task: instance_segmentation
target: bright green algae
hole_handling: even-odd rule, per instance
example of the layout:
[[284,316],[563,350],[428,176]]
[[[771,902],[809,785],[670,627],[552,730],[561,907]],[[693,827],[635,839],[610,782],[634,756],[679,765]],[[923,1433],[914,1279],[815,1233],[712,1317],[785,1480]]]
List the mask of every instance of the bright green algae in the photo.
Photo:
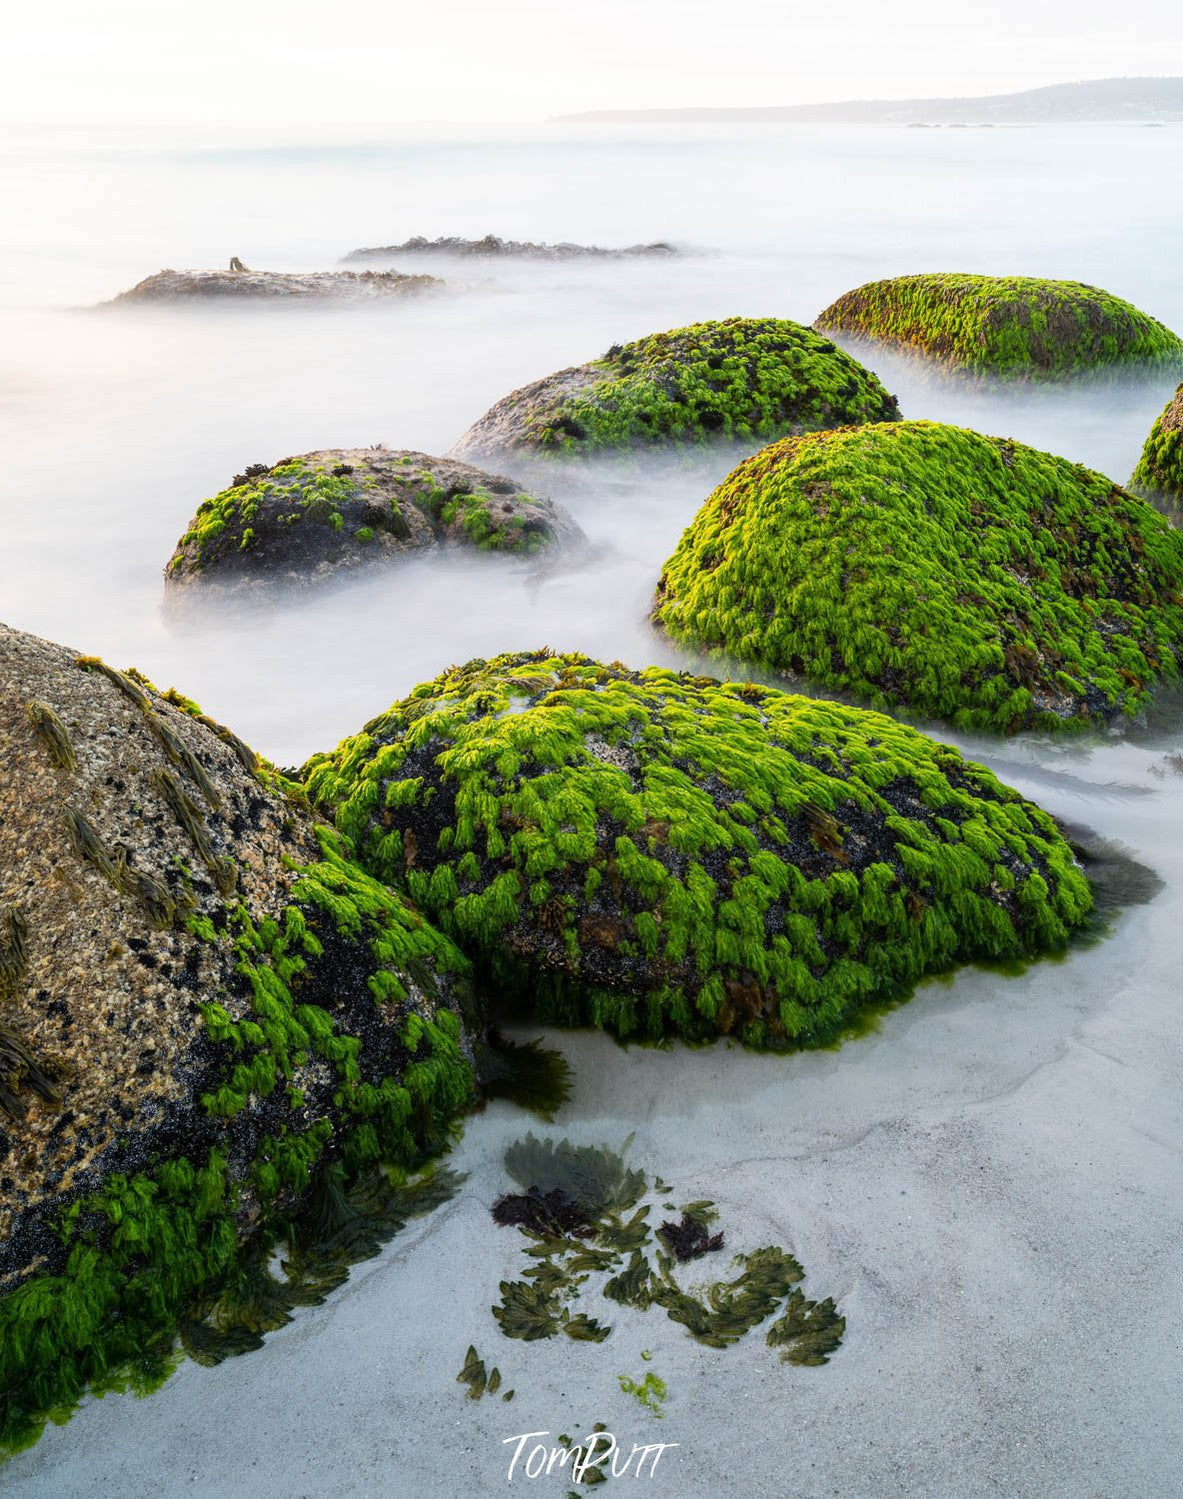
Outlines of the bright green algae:
[[[373,548],[376,532],[387,533],[396,543],[461,533],[477,551],[499,551],[528,557],[555,539],[544,526],[522,525],[520,515],[504,505],[504,494],[532,502],[516,485],[466,469],[470,482],[458,484],[436,476],[427,455],[402,455],[392,484],[386,483],[363,461],[330,463],[311,455],[285,459],[275,466],[253,465],[226,489],[202,502],[167,565],[166,576],[171,582],[218,570],[247,574],[321,552],[328,561]],[[444,459],[438,466],[450,475],[458,466]],[[386,462],[392,456],[381,452],[373,460]],[[497,496],[481,479],[499,486]],[[412,506],[422,518],[419,522],[409,513]]]
[[843,295],[817,317],[816,328],[894,345],[971,375],[1052,380],[1115,367],[1183,368],[1183,342],[1161,323],[1108,292],[1082,283],[1025,277],[954,274],[919,274],[871,282]]
[[798,675],[883,706],[900,705],[968,729],[1085,726],[1140,712],[1159,681],[1177,676],[1183,631],[1183,539],[1156,510],[1090,470],[1011,441],[927,422],[908,422],[788,439],[743,462],[706,501],[663,569],[652,616],[673,638]]
[[[212,1063],[201,1111],[176,1138],[176,1151],[140,1171],[109,1175],[98,1190],[75,1199],[57,1216],[58,1262],[0,1298],[0,1455],[34,1443],[47,1420],[64,1421],[86,1391],[153,1390],[173,1371],[181,1348],[205,1362],[258,1345],[263,1331],[290,1319],[290,1307],[315,1303],[344,1278],[347,1261],[375,1251],[379,1238],[431,1204],[431,1193],[401,1188],[402,1172],[445,1144],[452,1119],[473,1095],[472,1071],[461,1050],[461,1021],[452,1009],[466,994],[468,965],[458,951],[402,899],[358,868],[340,834],[325,828],[321,860],[297,869],[289,903],[276,918],[253,922],[241,903],[225,906],[221,920],[189,918],[200,939],[234,944],[241,993],[211,995],[202,1010]],[[287,1279],[278,1282],[267,1268],[269,1247],[288,1244]],[[300,1083],[310,1067],[331,1080],[313,1099]]]
[[831,1040],[863,1005],[900,994],[923,975],[974,959],[1001,959],[1060,948],[1091,906],[1090,888],[1051,818],[955,751],[883,716],[765,689],[538,652],[470,663],[420,687],[332,753],[314,757],[302,771],[311,800],[332,812],[373,874],[404,888],[474,960],[488,981],[548,1022],[595,1024],[627,1037],[735,1035],[754,1047],[785,1048]]
[[1183,383],[1152,426],[1129,484],[1130,489],[1175,518],[1183,517]]
[[527,388],[492,410],[513,413],[509,446],[544,450],[550,457],[575,458],[626,447],[699,447],[709,443],[763,438],[866,421],[898,418],[898,406],[873,374],[815,331],[788,320],[735,318],[656,333],[613,349],[585,368],[592,381],[573,388],[560,376]]

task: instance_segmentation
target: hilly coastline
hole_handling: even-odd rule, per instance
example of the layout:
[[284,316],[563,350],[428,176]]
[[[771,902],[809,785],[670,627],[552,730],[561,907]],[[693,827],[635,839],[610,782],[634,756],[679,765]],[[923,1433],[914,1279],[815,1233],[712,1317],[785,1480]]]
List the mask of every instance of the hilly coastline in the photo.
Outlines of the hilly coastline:
[[707,123],[772,123],[898,125],[1022,125],[1080,123],[1162,123],[1183,121],[1183,77],[1137,77],[1105,79],[1052,85],[1019,92],[976,97],[891,100],[854,100],[829,103],[733,108],[698,108],[601,110],[557,116],[549,123],[641,123],[664,124]]

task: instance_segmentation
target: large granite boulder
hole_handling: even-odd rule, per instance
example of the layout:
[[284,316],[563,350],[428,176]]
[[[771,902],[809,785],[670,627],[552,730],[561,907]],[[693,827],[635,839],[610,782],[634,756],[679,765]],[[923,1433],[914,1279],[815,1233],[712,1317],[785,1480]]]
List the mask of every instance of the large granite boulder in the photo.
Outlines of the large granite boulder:
[[978,764],[885,716],[758,687],[535,652],[472,662],[416,689],[332,752],[314,757],[301,772],[310,797],[356,845],[360,860],[379,878],[399,882],[470,955],[496,994],[551,1022],[604,1026],[623,1036],[737,1037],[754,1046],[778,1049],[830,1041],[864,1005],[897,997],[922,975],[976,959],[1014,958],[1060,948],[1090,908],[1090,888],[1054,821]]
[[246,1347],[306,1292],[274,1281],[266,1268],[272,1243],[299,1218],[311,1191],[321,1213],[329,1191],[339,1225],[348,1199],[390,1163],[406,1165],[437,1145],[470,1092],[469,1041],[460,1015],[468,996],[466,960],[405,901],[361,871],[341,835],[316,826],[301,798],[234,737],[177,694],[160,694],[143,678],[0,625],[0,1102],[0,1453],[35,1439],[48,1412],[68,1411],[85,1388],[148,1387],[169,1372],[179,1330],[192,1350],[225,1333]]
[[786,439],[744,461],[707,499],[663,569],[652,610],[655,623],[680,642],[796,675],[883,706],[902,707],[970,729],[1088,728],[1141,713],[1159,682],[1176,677],[1183,654],[1183,538],[1158,512],[1095,471],[1011,441],[931,422],[906,422]]
[[164,578],[174,594],[181,589],[248,591],[322,583],[356,571],[392,564],[410,556],[441,550],[498,553],[526,559],[585,542],[582,533],[570,514],[550,500],[527,492],[516,482],[455,461],[411,451],[371,448],[323,450],[247,468],[228,488],[201,503],[167,565]]

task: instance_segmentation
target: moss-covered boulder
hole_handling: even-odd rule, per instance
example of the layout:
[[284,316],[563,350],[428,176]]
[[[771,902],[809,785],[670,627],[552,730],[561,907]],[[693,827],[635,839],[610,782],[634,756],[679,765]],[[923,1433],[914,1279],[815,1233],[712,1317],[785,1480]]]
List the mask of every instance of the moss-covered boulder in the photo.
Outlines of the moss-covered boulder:
[[658,333],[609,350],[603,358],[553,374],[499,400],[460,440],[452,452],[463,459],[510,455],[572,460],[621,451],[697,449],[716,442],[743,442],[861,422],[895,419],[899,407],[875,377],[822,336],[790,320],[734,318]]
[[1178,521],[1183,517],[1183,383],[1151,428],[1138,463],[1130,480],[1130,489]]
[[1027,277],[956,274],[920,274],[873,281],[843,295],[820,314],[814,325],[822,331],[888,345],[934,362],[945,370],[965,375],[1024,380],[1058,380],[1093,373],[1171,368],[1183,370],[1183,342],[1161,323],[1122,300],[1087,284]]
[[929,422],[907,422],[783,440],[742,463],[706,501],[662,571],[652,617],[674,639],[793,674],[881,705],[901,706],[966,727],[1004,731],[1098,724],[1142,710],[1159,680],[1176,676],[1183,647],[1183,539],[1155,509],[1088,469],[1011,441]]
[[460,1008],[467,995],[467,965],[454,946],[402,899],[361,871],[340,834],[322,827],[242,743],[183,699],[76,653],[0,626],[0,1244],[0,1455],[36,1438],[47,1412],[62,1417],[86,1388],[149,1387],[169,1372],[179,1331],[192,1351],[228,1338],[238,1351],[345,1272],[320,1264],[314,1285],[276,1282],[266,1265],[282,1219],[289,1236],[311,1191],[339,1229],[356,1192],[372,1193],[385,1165],[413,1162],[439,1142],[472,1085]]
[[737,1037],[756,1047],[787,1048],[831,1039],[864,1004],[897,996],[922,975],[973,959],[1003,959],[1060,948],[1090,907],[1090,888],[1051,818],[958,752],[878,714],[753,686],[537,652],[468,663],[420,687],[331,753],[316,756],[301,771],[310,797],[357,845],[360,859],[380,878],[399,881],[472,957],[497,991],[551,1022],[597,1024],[625,1036]]
[[585,539],[571,515],[550,500],[530,494],[515,482],[448,459],[410,451],[378,449],[324,450],[247,468],[227,489],[201,503],[167,565],[164,576],[170,588],[195,585],[240,591],[317,583],[435,549],[462,549],[528,558],[556,547],[581,543]]

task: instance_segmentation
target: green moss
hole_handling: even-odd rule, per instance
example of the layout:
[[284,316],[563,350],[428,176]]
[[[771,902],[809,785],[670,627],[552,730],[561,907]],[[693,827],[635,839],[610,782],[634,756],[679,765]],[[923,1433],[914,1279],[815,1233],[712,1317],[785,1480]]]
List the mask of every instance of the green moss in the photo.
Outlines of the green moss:
[[246,552],[258,541],[254,522],[273,519],[269,513],[278,505],[284,512],[278,523],[290,526],[304,524],[342,526],[341,510],[359,500],[364,489],[361,480],[350,473],[338,475],[295,458],[268,470],[257,464],[235,484],[202,502],[170,561],[168,571],[175,574],[205,570],[228,551]]
[[967,729],[1080,728],[1142,711],[1160,681],[1177,676],[1183,631],[1183,539],[1156,511],[1098,474],[1020,444],[928,422],[911,422],[785,440],[741,464],[705,502],[663,570],[652,616],[673,638],[808,678],[822,686],[851,692],[874,704],[907,707]]
[[870,282],[842,296],[818,316],[815,327],[893,345],[970,375],[1052,380],[1120,367],[1183,368],[1183,342],[1166,327],[1123,300],[1086,284],[1027,277],[1002,277],[961,274],[921,274]]
[[561,459],[576,458],[625,447],[697,447],[717,441],[744,441],[871,420],[889,420],[899,416],[898,406],[873,375],[819,334],[786,320],[733,318],[657,333],[614,349],[587,367],[594,381],[573,391],[559,378],[552,393],[542,381],[535,401],[511,397],[503,404],[514,417],[513,446],[535,447]]
[[1151,428],[1129,486],[1133,492],[1145,498],[1179,522],[1183,515],[1183,383]]
[[658,1419],[663,1419],[665,1413],[662,1406],[668,1395],[667,1383],[653,1371],[646,1371],[643,1381],[638,1381],[626,1374],[618,1374],[617,1379],[622,1392],[634,1398],[643,1408],[651,1413]]
[[[549,1022],[595,1024],[627,1037],[736,1035],[755,1047],[780,1048],[825,1042],[862,1007],[904,991],[920,976],[965,961],[1039,953],[1060,947],[1089,910],[1089,888],[1052,819],[954,751],[882,716],[769,690],[540,652],[469,663],[418,689],[331,754],[316,756],[303,770],[310,798],[333,813],[373,874],[398,882],[471,954],[496,989]],[[1010,874],[1010,889],[995,879],[999,865]]]
[[[556,517],[539,498],[490,477],[486,485],[479,472],[450,465],[433,467],[433,461],[421,455],[417,468],[392,474],[389,455],[375,455],[372,462],[338,463],[335,450],[288,460],[276,466],[253,465],[228,488],[202,502],[166,567],[166,580],[176,582],[217,570],[228,576],[260,579],[272,571],[310,573],[319,560],[337,560],[360,549],[376,554],[379,539],[406,546],[466,538],[479,550],[530,555],[556,542]],[[539,507],[541,514],[527,514],[530,506]],[[397,464],[414,462],[411,454]]]
[[[205,1362],[258,1345],[262,1329],[287,1321],[289,1307],[319,1300],[344,1277],[348,1260],[373,1251],[418,1206],[395,1169],[414,1165],[446,1142],[454,1115],[472,1098],[472,1072],[460,1049],[461,1024],[447,1003],[464,985],[467,965],[456,949],[401,899],[358,869],[339,835],[323,828],[321,860],[295,870],[290,902],[277,918],[254,922],[241,904],[227,908],[222,920],[191,919],[198,940],[233,943],[242,994],[210,996],[201,1014],[220,1061],[202,1101],[216,1142],[194,1158],[164,1159],[130,1175],[114,1175],[63,1211],[55,1227],[62,1246],[55,1265],[0,1298],[0,1453],[34,1442],[47,1419],[64,1420],[85,1390],[152,1389],[171,1373],[182,1346]],[[232,1121],[275,1093],[284,1100],[264,1132],[255,1124],[239,1138]],[[267,1246],[289,1240],[287,1283],[281,1285],[266,1270]],[[310,1103],[307,1082],[320,1068],[334,1080]],[[28,1085],[46,1094],[23,1056],[13,1053]],[[359,981],[370,989],[373,1018],[355,998]],[[5,1036],[0,1033],[0,1103],[6,1071]],[[254,1227],[246,1243],[237,1227],[244,1213]]]

